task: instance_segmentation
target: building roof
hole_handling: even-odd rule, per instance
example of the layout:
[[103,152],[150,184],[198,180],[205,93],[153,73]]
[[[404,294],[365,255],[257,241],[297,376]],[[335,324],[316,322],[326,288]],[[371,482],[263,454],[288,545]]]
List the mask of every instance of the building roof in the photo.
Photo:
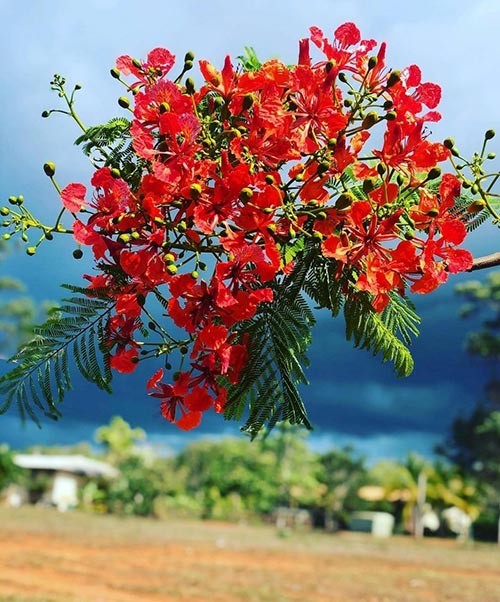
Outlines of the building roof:
[[83,474],[87,476],[100,476],[115,477],[120,473],[117,469],[107,463],[88,458],[82,455],[54,455],[32,454],[16,454],[13,458],[14,463],[18,466],[23,468],[45,470],[61,471],[79,474]]

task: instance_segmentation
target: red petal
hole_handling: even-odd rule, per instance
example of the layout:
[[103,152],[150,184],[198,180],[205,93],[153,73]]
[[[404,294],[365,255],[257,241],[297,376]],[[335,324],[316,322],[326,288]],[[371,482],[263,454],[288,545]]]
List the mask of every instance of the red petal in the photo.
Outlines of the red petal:
[[340,42],[343,47],[347,47],[359,43],[361,37],[360,32],[356,25],[352,22],[348,22],[338,27],[334,32],[334,37]]
[[202,412],[194,411],[196,412],[190,412],[183,415],[180,419],[176,421],[176,425],[183,430],[191,430],[195,428],[200,424],[202,416]]
[[61,199],[64,206],[68,210],[73,213],[79,212],[85,203],[86,187],[79,183],[71,183],[64,188],[61,192]]

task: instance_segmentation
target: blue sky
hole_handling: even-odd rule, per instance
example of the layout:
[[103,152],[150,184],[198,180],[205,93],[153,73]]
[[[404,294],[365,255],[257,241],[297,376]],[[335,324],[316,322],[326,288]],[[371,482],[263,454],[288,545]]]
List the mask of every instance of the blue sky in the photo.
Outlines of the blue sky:
[[[461,149],[472,154],[481,144],[484,131],[491,127],[500,129],[500,81],[498,77],[500,10],[499,0],[485,0],[476,2],[443,0],[391,3],[366,1],[294,0],[226,2],[222,0],[173,2],[150,0],[147,4],[125,0],[49,1],[20,0],[0,3],[0,20],[4,25],[0,43],[2,53],[0,139],[0,192],[3,198],[22,193],[31,207],[37,206],[42,216],[58,212],[58,199],[41,169],[45,160],[57,163],[59,182],[87,181],[91,169],[73,143],[78,134],[76,126],[61,116],[40,119],[41,110],[58,106],[48,84],[55,72],[83,85],[77,105],[84,124],[97,124],[122,113],[115,102],[122,89],[108,74],[119,54],[143,57],[155,46],[165,46],[181,58],[188,49],[220,66],[226,53],[237,56],[245,46],[253,46],[261,58],[276,56],[288,63],[296,60],[299,38],[306,36],[310,25],[317,25],[329,34],[341,23],[354,20],[365,37],[388,42],[388,63],[396,69],[415,63],[421,67],[425,80],[439,83],[443,87],[442,121],[432,126],[434,140],[453,135]],[[415,298],[423,320],[421,336],[414,346],[416,369],[410,379],[396,379],[389,366],[361,351],[352,350],[343,337],[343,325],[320,313],[311,351],[310,386],[303,392],[316,428],[310,440],[317,449],[350,443],[371,457],[401,456],[411,449],[427,454],[445,434],[452,417],[469,409],[480,394],[489,369],[463,352],[463,340],[470,325],[457,318],[459,303],[453,292],[454,283],[472,276],[454,278],[442,291],[427,298]],[[63,405],[65,417],[58,425],[46,424],[40,432],[33,424],[22,428],[14,411],[0,418],[0,438],[14,446],[72,442],[91,438],[95,428],[115,414],[123,414],[131,423],[145,427],[151,440],[177,449],[189,439],[162,420],[154,403],[144,393],[144,377],[117,379],[112,398],[79,381]],[[16,253],[1,265],[2,272],[20,276],[36,300],[61,298],[60,282],[80,283],[82,264],[71,260],[72,241],[62,240],[41,248],[35,259]],[[499,250],[499,233],[492,228],[485,228],[472,235],[470,245],[475,255]],[[237,426],[213,416],[205,420],[200,434],[217,436],[237,431]],[[496,138],[491,150],[499,151]]]

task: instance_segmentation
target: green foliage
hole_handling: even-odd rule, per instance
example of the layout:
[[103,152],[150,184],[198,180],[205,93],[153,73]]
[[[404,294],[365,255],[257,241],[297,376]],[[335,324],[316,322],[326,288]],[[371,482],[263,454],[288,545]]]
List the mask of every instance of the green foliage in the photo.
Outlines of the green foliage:
[[137,441],[147,438],[144,430],[139,428],[131,428],[129,424],[120,416],[114,416],[108,425],[103,426],[98,429],[95,434],[95,440],[104,445],[108,459],[116,462],[123,458],[125,458],[131,454]]
[[132,139],[130,135],[131,122],[123,117],[116,117],[104,124],[90,127],[75,141],[75,145],[82,145],[83,152],[92,159],[94,163],[103,165],[120,171],[121,176],[134,188],[139,185],[144,168],[144,163],[138,159],[132,145]]
[[248,417],[243,429],[254,438],[266,424],[270,429],[279,421],[289,421],[293,424],[302,424],[311,429],[304,405],[297,388],[298,384],[306,384],[307,380],[303,368],[308,365],[306,351],[312,339],[311,332],[315,319],[305,300],[299,293],[297,283],[297,273],[293,277],[284,279],[281,284],[274,286],[274,297],[272,303],[261,304],[255,317],[239,326],[238,333],[240,337],[248,336],[251,343],[248,366],[237,385],[230,387],[225,417],[240,420],[247,407]]
[[27,415],[39,424],[38,417],[32,404],[46,416],[56,419],[61,415],[56,405],[63,400],[65,392],[71,388],[72,384],[68,363],[70,353],[81,374],[100,388],[110,392],[111,373],[108,358],[109,354],[105,344],[106,321],[113,305],[107,300],[88,296],[87,290],[65,285],[71,292],[81,294],[64,300],[62,305],[55,311],[43,325],[35,328],[35,338],[21,348],[9,361],[17,366],[0,379],[0,393],[6,397],[0,409],[0,413],[5,413],[12,403],[16,404],[23,418]]
[[3,444],[0,447],[0,491],[9,484],[18,480],[21,470],[14,464],[12,452],[7,445]]
[[252,47],[244,47],[244,54],[237,57],[241,64],[243,70],[247,72],[252,71],[258,71],[262,64],[258,58],[255,51]]

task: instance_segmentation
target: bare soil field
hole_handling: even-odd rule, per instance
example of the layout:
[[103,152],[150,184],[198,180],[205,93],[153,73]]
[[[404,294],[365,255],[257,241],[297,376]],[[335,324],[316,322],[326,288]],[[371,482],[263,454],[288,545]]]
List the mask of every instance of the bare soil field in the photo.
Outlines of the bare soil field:
[[62,514],[50,509],[36,508],[0,509],[0,602],[344,602],[500,602],[500,549],[496,546],[480,544],[459,545],[456,541],[427,539],[418,543],[404,536],[381,541],[359,533],[324,534],[320,533],[294,533],[284,539],[271,527],[173,520],[168,521],[88,515],[77,512]]

